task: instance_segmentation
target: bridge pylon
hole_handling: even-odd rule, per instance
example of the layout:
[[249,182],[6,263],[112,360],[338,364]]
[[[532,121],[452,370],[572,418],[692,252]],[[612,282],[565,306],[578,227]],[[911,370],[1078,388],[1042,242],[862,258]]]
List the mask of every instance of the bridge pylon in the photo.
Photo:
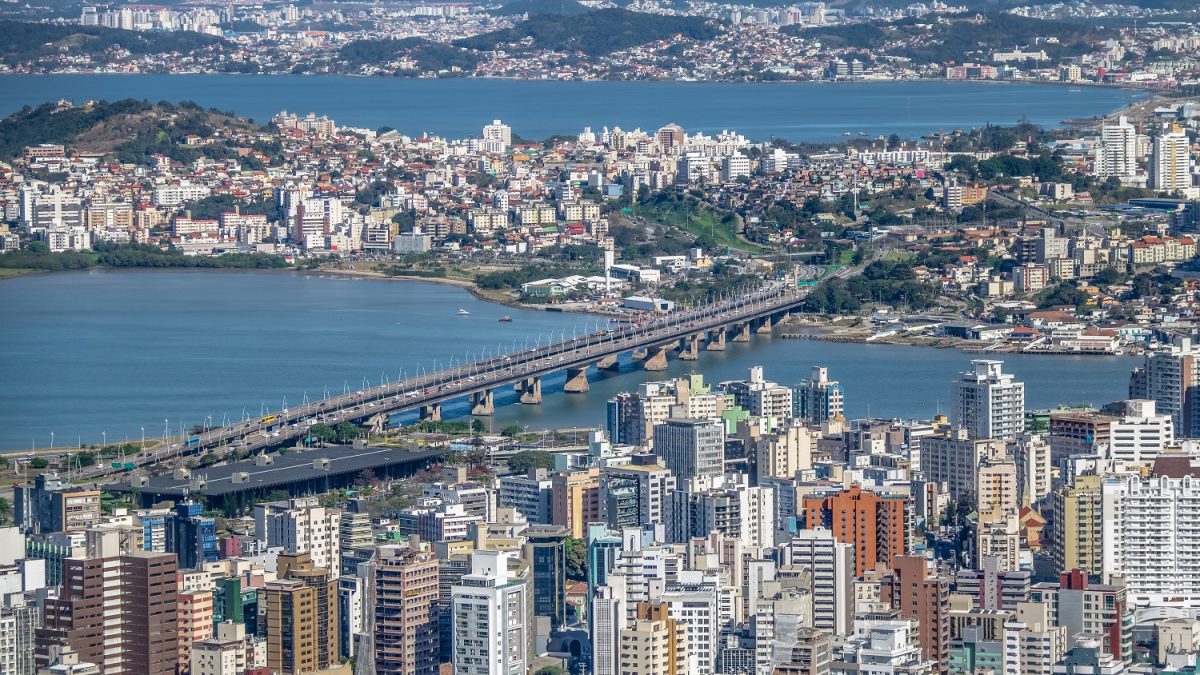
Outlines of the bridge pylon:
[[541,387],[541,377],[530,377],[517,384],[517,390],[520,396],[520,403],[529,405],[542,403]]
[[734,325],[734,335],[732,339],[735,342],[750,342],[750,322],[743,322]]
[[726,350],[726,330],[722,327],[713,330],[709,332],[705,343],[705,349],[708,351],[722,351]]
[[598,370],[612,370],[614,371],[619,370],[619,360],[616,354],[604,357],[597,365]]
[[564,392],[569,393],[584,393],[589,391],[589,383],[587,377],[587,365],[581,367],[567,368],[567,381],[564,387]]
[[471,395],[471,402],[472,406],[471,415],[476,416],[490,416],[494,414],[494,394],[493,390],[489,389],[488,390],[477,392]]
[[643,369],[649,371],[659,371],[666,370],[668,366],[667,352],[669,351],[669,346],[657,346],[648,348],[647,357],[643,362]]
[[701,340],[701,335],[691,335],[681,339],[680,344],[680,350],[678,356],[680,360],[694,361],[699,359],[699,344]]
[[440,403],[432,403],[421,407],[420,418],[422,421],[427,420],[438,422],[442,421],[442,412]]

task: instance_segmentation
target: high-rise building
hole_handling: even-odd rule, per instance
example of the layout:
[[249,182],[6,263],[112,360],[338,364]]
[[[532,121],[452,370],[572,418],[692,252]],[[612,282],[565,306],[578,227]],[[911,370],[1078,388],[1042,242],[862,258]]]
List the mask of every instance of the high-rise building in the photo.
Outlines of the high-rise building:
[[291,499],[285,502],[269,502],[256,505],[254,511],[255,533],[259,541],[269,547],[282,547],[287,554],[308,554],[314,566],[328,570],[335,579],[341,574],[340,549],[341,511],[321,507],[315,498]]
[[1103,574],[1105,578],[1121,577],[1126,583],[1130,600],[1139,605],[1155,605],[1182,601],[1186,606],[1200,605],[1200,546],[1196,546],[1194,530],[1200,525],[1200,481],[1190,476],[1181,477],[1155,476],[1148,478],[1132,475],[1105,477],[1101,486],[1103,541]]
[[600,486],[600,470],[593,468],[588,470],[578,471],[560,472],[552,476],[551,523],[566,528],[570,536],[576,539],[581,539],[585,536],[588,523],[603,522],[603,505]]
[[550,617],[552,627],[556,628],[565,624],[566,616],[566,560],[565,541],[569,534],[564,528],[551,525],[531,525],[523,532],[526,539],[525,550],[525,558],[532,568],[533,590],[533,612],[535,616]]
[[906,675],[930,675],[938,671],[939,664],[923,656],[921,648],[916,644],[916,630],[910,621],[874,621],[842,646],[837,656],[842,663],[855,665],[848,667],[846,672],[883,673],[902,673]]
[[891,574],[884,578],[881,588],[882,599],[905,618],[918,620],[920,628],[918,640],[924,658],[935,663],[935,672],[945,673],[948,669],[950,640],[950,605],[949,600],[950,584],[949,580],[930,570],[928,561],[924,557],[910,556],[896,556]]
[[804,527],[811,530],[820,528],[830,531],[836,540],[851,545],[854,551],[854,575],[858,576],[869,570],[891,568],[895,557],[904,555],[908,551],[909,509],[909,496],[901,494],[877,493],[865,490],[856,484],[846,489],[830,495],[816,494],[803,498]]
[[750,486],[744,476],[731,476],[714,479],[701,489],[677,490],[672,496],[671,521],[668,525],[669,541],[683,543],[694,537],[704,537],[715,531],[737,540],[747,547],[769,547],[774,545],[776,519],[773,506],[774,500],[773,487]]
[[671,617],[668,605],[644,602],[637,605],[637,618],[620,631],[619,661],[618,672],[622,675],[685,675],[689,672],[687,643],[688,639],[685,628],[680,622]]
[[482,136],[486,150],[492,152],[505,152],[512,143],[512,131],[510,127],[499,120],[493,120],[491,124],[483,126]]
[[762,366],[755,366],[749,369],[749,379],[725,383],[725,389],[733,396],[735,405],[742,407],[755,417],[770,417],[782,420],[793,416],[793,391],[789,388],[765,379]]
[[376,675],[433,675],[438,672],[439,657],[437,603],[439,591],[439,568],[437,559],[431,553],[416,551],[406,545],[387,545],[379,547],[375,560],[366,564],[374,618],[375,668]]
[[644,525],[665,524],[669,496],[676,490],[676,476],[654,454],[645,453],[632,456],[629,464],[607,467],[602,470],[601,481],[601,491],[606,520],[610,527],[616,530]]
[[299,675],[333,667],[340,661],[340,645],[338,587],[337,579],[330,570],[315,566],[310,555],[305,554],[283,554],[278,557],[278,580],[268,582],[264,589],[266,609],[267,667],[280,675]]
[[828,379],[828,372],[825,367],[813,366],[810,378],[803,380],[793,388],[793,417],[812,425],[819,425],[827,421],[843,417],[844,406],[843,393],[839,381]]
[[1102,476],[1084,475],[1075,478],[1073,483],[1061,487],[1054,493],[1054,521],[1052,554],[1055,570],[1080,570],[1085,574],[1098,576],[1102,571],[1104,562],[1103,549],[1104,527],[1102,501]]
[[627,624],[627,620],[623,597],[618,597],[614,589],[606,584],[596,588],[589,605],[589,632],[592,643],[592,666],[594,675],[615,675],[619,673],[620,642],[621,632]]
[[1147,399],[1155,401],[1156,413],[1171,415],[1175,436],[1189,438],[1200,435],[1200,404],[1196,389],[1200,379],[1200,348],[1188,337],[1175,338],[1171,348],[1148,353],[1142,367],[1134,369],[1130,380],[1129,393],[1131,399]]
[[181,591],[177,593],[178,613],[179,656],[181,672],[187,670],[192,661],[192,650],[194,643],[212,638],[214,625],[213,618],[213,591],[197,589],[189,592]]
[[451,604],[452,648],[451,660],[454,665],[456,675],[513,675],[526,672],[530,667],[527,634],[532,628],[528,611],[530,599],[527,581],[510,572],[508,566],[512,553],[484,550],[472,552],[470,573],[463,575],[458,585],[453,586]]
[[35,649],[36,630],[41,622],[41,613],[36,605],[15,601],[10,601],[10,606],[0,607],[0,672],[9,675],[32,675],[36,672]]
[[805,530],[797,533],[791,540],[780,547],[780,566],[794,566],[808,569],[811,581],[810,588],[812,595],[812,626],[832,635],[845,636],[851,633],[854,612],[852,586],[854,571],[854,552],[851,544],[838,542],[828,530]]
[[987,437],[969,437],[966,429],[954,429],[940,435],[927,436],[921,439],[921,469],[926,479],[935,483],[946,483],[951,499],[956,500],[966,496],[978,494],[978,468],[987,460],[1001,459],[1007,456],[1005,442]]
[[1014,381],[1013,375],[1003,372],[1003,362],[991,360],[972,360],[972,371],[965,372],[952,384],[950,421],[953,426],[966,429],[972,438],[991,439],[1015,438],[1024,431],[1024,383]]
[[1154,138],[1151,157],[1150,186],[1156,190],[1165,192],[1184,191],[1192,187],[1190,142],[1186,133],[1177,123],[1164,124],[1159,134]]
[[710,419],[693,419],[671,418],[654,427],[654,450],[678,481],[684,481],[703,476],[721,476],[724,472],[724,424]]
[[531,523],[549,523],[551,516],[552,483],[549,470],[542,468],[531,468],[527,475],[509,475],[498,478],[498,504],[502,507],[514,508],[519,512]]
[[37,476],[33,483],[14,486],[14,519],[17,526],[27,533],[78,532],[100,521],[100,492],[72,485],[69,481],[62,480],[55,472],[47,472]]
[[664,154],[675,155],[682,152],[686,142],[686,134],[683,128],[676,124],[672,123],[659,129],[656,133],[655,138],[659,148]]
[[1005,675],[1051,675],[1055,664],[1059,662],[1066,650],[1066,627],[1055,625],[1052,619],[1052,608],[1044,603],[1022,602],[1017,604],[1015,616],[1009,619],[1004,625],[1005,645]]
[[177,555],[180,569],[198,569],[206,563],[213,562],[219,559],[219,555],[215,519],[202,515],[203,508],[201,504],[189,501],[176,505],[174,512],[165,519],[166,551]]
[[1094,173],[1100,178],[1113,177],[1124,179],[1133,178],[1137,173],[1137,131],[1125,116],[1121,116],[1116,124],[1102,126]]
[[1032,602],[1046,603],[1051,609],[1050,624],[1065,627],[1067,648],[1073,648],[1089,635],[1101,636],[1102,651],[1122,662],[1131,663],[1133,656],[1133,626],[1132,609],[1127,600],[1127,588],[1123,585],[1099,585],[1090,583],[1087,575],[1079,570],[1060,573],[1059,581],[1033,584],[1030,598]]
[[45,599],[43,625],[36,632],[38,666],[47,664],[53,647],[70,647],[82,661],[97,664],[106,675],[175,675],[179,664],[178,643],[177,566],[175,554],[137,551],[128,554],[99,557],[72,557],[64,560],[64,581],[59,597]]

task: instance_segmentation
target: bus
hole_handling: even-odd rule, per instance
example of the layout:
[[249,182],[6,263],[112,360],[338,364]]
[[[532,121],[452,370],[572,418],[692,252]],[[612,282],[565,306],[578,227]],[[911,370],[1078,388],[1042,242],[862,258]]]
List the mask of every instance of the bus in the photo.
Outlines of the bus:
[[261,418],[260,421],[261,424],[266,425],[273,424],[277,419],[277,415],[269,415]]

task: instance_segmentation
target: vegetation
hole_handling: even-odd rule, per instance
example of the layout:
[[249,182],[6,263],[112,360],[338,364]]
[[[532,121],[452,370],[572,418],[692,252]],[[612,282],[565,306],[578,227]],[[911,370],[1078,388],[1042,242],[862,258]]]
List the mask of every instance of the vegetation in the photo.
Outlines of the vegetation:
[[587,13],[589,9],[575,0],[514,0],[490,11],[492,14],[500,16],[537,15],[575,15]]
[[542,450],[524,450],[514,454],[506,463],[513,474],[523,475],[528,473],[530,469],[543,469],[550,470],[554,469],[555,461],[553,454]]
[[222,38],[187,31],[165,32],[137,31],[94,26],[63,25],[0,21],[0,62],[9,66],[56,55],[67,49],[73,54],[98,57],[113,49],[126,51],[136,56],[171,53],[195,53],[208,48],[224,49],[230,44]]
[[0,268],[27,269],[46,271],[63,271],[88,268],[93,266],[116,267],[158,267],[279,269],[291,266],[283,256],[262,254],[229,253],[216,257],[187,256],[172,247],[164,249],[149,245],[100,242],[95,245],[95,253],[84,253],[72,251],[53,253],[42,242],[33,242],[25,250],[0,253]]
[[204,109],[192,102],[173,104],[166,102],[152,103],[133,99],[125,99],[114,102],[101,101],[88,105],[60,109],[57,104],[49,103],[33,108],[27,106],[0,122],[0,159],[15,158],[28,146],[43,143],[68,144],[79,150],[108,153],[117,161],[147,165],[155,155],[163,155],[180,162],[192,162],[201,157],[236,160],[249,169],[261,169],[262,162],[252,156],[244,156],[225,142],[190,147],[183,142],[188,135],[210,136],[216,128],[251,128],[250,124],[230,114]]
[[518,49],[580,52],[587,56],[596,57],[678,35],[695,40],[707,40],[716,37],[720,31],[700,17],[647,14],[611,8],[566,17],[547,15],[533,16],[511,28],[462,39],[456,42],[458,46],[484,51],[500,48],[511,50],[513,45],[519,45]]
[[[925,63],[960,62],[1018,45],[1034,44],[1038,38],[1054,35],[1072,37],[1059,43],[1040,42],[1036,45],[1052,59],[1078,55],[1090,51],[1089,41],[1113,36],[1114,31],[1076,22],[1040,20],[999,12],[981,14],[970,13],[950,17],[946,23],[932,22],[927,18],[913,17],[886,24],[855,24],[810,28],[798,25],[782,28],[783,31],[815,39],[832,48],[859,48],[874,56],[886,55],[906,58]],[[983,20],[976,22],[976,16],[982,16]]]
[[916,310],[925,309],[936,304],[939,291],[932,285],[915,279],[911,261],[895,260],[877,260],[867,265],[862,274],[848,279],[836,278],[819,285],[805,300],[804,311],[835,314],[845,314],[858,312],[866,302],[879,302]]
[[566,575],[567,579],[574,581],[587,581],[587,544],[585,540],[571,537],[567,537],[564,542]]
[[735,213],[717,209],[690,194],[673,191],[662,191],[646,201],[638,203],[634,208],[635,214],[651,220],[676,227],[695,237],[695,244],[711,251],[722,251],[731,248],[752,252],[760,252],[761,248],[737,237],[739,219]]
[[476,283],[479,288],[487,290],[512,290],[519,289],[523,284],[543,278],[568,276],[575,274],[591,275],[601,273],[598,265],[590,265],[583,267],[576,265],[554,264],[530,264],[514,270],[499,271],[481,275],[476,279]]
[[[479,62],[479,57],[465,49],[416,37],[399,39],[370,39],[356,40],[345,45],[338,51],[338,66],[354,71],[363,66],[380,66],[406,58],[416,61],[416,71],[406,71],[412,75],[419,72],[457,70],[472,71]],[[407,72],[398,69],[395,74],[402,75]]]

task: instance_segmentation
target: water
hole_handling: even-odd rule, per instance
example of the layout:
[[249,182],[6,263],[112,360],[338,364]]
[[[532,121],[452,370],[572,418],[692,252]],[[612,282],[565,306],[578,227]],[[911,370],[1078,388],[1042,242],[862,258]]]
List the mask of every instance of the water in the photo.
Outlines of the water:
[[[526,337],[594,328],[597,318],[589,316],[518,310],[478,300],[461,288],[429,283],[349,278],[294,272],[246,272],[203,270],[93,270],[82,272],[25,276],[0,282],[0,383],[0,449],[47,447],[54,432],[56,445],[101,443],[103,431],[109,442],[162,435],[165,419],[173,432],[211,416],[214,424],[299,402],[380,379],[445,364],[451,356],[525,342]],[[698,362],[673,361],[666,373],[646,373],[627,363],[623,374],[594,374],[589,394],[562,394],[563,374],[547,377],[541,406],[502,405],[488,422],[495,430],[514,423],[534,428],[603,425],[606,399],[643,381],[702,371],[710,381],[743,377],[751,365],[763,365],[769,378],[789,385],[807,376],[811,365],[822,364],[844,385],[848,416],[927,417],[945,408],[950,383],[974,355],[958,351],[879,345],[840,344],[756,336],[750,344],[731,343],[725,353],[704,353]],[[1005,366],[1027,384],[1027,406],[1037,408],[1066,403],[1101,403],[1124,398],[1129,369],[1137,362],[1129,358],[1008,355]],[[446,406],[447,416],[467,414],[465,401]],[[496,403],[512,403],[515,394],[502,392]],[[469,310],[469,318],[455,315],[459,307]],[[507,313],[513,323],[497,321]]]
[[928,81],[856,83],[738,83],[572,82],[477,79],[410,79],[321,76],[166,75],[79,74],[75,75],[0,75],[0,113],[7,115],[25,105],[33,106],[62,98],[70,100],[137,98],[174,101],[190,100],[265,122],[280,109],[327,114],[339,124],[370,128],[389,126],[411,135],[427,132],[453,138],[477,136],[482,126],[497,117],[509,122],[517,134],[529,138],[578,133],[583,126],[655,129],[671,121],[683,125],[689,132],[734,129],[753,139],[784,138],[794,141],[828,142],[843,139],[844,131],[874,137],[896,133],[907,139],[942,130],[1013,124],[1024,119],[1049,127],[1070,119],[1112,112],[1145,94],[1124,89],[1011,83]]

